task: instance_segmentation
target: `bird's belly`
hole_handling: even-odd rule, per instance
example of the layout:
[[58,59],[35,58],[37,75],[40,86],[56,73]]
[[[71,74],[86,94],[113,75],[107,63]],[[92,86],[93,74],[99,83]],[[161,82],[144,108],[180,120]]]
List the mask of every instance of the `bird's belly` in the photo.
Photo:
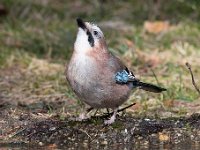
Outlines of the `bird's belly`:
[[131,89],[126,85],[120,85],[118,84],[110,82],[112,81],[108,81],[96,80],[98,81],[86,79],[85,78],[84,82],[78,80],[74,80],[72,84],[71,85],[73,90],[79,98],[81,100],[91,106],[95,108],[114,108],[119,106],[128,99]]
[[72,88],[75,93],[79,98],[82,101],[93,107],[98,108],[113,108],[117,107],[127,100],[130,93],[131,89],[128,85],[124,85],[116,84],[114,78],[114,74],[110,73],[105,75],[101,72],[103,70],[94,65],[95,63],[89,62],[92,60],[86,60],[88,61],[81,62],[81,61],[74,63],[69,64],[68,71],[68,75],[67,77]]

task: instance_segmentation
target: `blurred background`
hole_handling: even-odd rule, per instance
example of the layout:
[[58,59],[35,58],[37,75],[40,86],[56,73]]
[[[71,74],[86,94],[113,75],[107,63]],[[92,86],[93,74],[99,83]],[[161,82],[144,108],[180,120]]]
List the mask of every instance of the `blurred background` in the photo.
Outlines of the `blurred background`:
[[72,53],[77,30],[76,18],[80,17],[85,20],[98,24],[103,31],[110,51],[114,53],[122,59],[133,71],[141,80],[159,85],[168,89],[168,91],[162,94],[152,94],[138,90],[131,95],[129,103],[135,101],[138,103],[128,111],[135,113],[145,115],[149,114],[165,116],[180,115],[184,115],[199,111],[199,96],[192,85],[190,75],[185,65],[186,61],[191,64],[197,83],[199,83],[200,49],[200,0],[172,0],[168,1],[164,0],[129,0],[125,1],[121,0],[72,0],[0,0],[0,104],[1,108],[7,108],[14,107],[27,108],[31,111],[40,111],[53,113],[56,111],[64,113],[75,113],[78,102],[68,86],[64,76],[65,64],[67,64]]

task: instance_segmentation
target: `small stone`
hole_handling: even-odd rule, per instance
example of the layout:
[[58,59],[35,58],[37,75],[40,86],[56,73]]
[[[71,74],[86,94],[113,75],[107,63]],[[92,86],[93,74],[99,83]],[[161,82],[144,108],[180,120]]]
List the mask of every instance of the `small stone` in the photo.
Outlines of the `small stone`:
[[107,145],[109,143],[106,141],[102,141],[101,144],[103,145]]
[[124,131],[127,135],[128,132],[126,128]]
[[41,146],[45,145],[41,142],[39,142],[39,145]]
[[56,127],[53,127],[49,128],[50,131],[52,131],[56,129]]

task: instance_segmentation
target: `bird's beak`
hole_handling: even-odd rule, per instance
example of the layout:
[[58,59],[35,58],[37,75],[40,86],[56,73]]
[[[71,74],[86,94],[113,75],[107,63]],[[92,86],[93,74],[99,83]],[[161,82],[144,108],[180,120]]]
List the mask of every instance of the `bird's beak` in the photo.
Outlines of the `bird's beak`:
[[85,23],[84,21],[83,23],[83,20],[79,18],[76,19],[78,27],[82,28],[83,30],[87,29]]
[[85,32],[88,37],[88,41],[92,48],[94,45],[94,39],[87,25],[87,21],[86,24],[82,19],[78,18],[75,20],[77,20],[77,24],[79,28],[80,28]]

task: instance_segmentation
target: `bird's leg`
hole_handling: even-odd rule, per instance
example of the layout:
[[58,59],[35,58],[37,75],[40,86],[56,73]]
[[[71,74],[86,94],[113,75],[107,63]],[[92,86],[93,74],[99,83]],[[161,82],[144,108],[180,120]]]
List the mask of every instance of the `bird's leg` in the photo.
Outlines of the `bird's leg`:
[[89,107],[87,110],[87,114],[88,113],[94,109],[93,107]]
[[97,116],[96,115],[99,109],[96,109],[96,110],[93,116]]
[[81,121],[91,118],[91,115],[89,113],[95,108],[91,107],[88,107],[90,108],[86,109],[86,111],[83,111],[83,112],[79,114],[79,116],[75,118],[75,121]]
[[105,120],[104,123],[104,124],[109,125],[113,123],[115,122],[113,121],[115,121],[118,110],[118,108],[116,108],[113,110],[113,114],[109,120]]
[[111,113],[109,112],[109,108],[106,108],[107,114]]

